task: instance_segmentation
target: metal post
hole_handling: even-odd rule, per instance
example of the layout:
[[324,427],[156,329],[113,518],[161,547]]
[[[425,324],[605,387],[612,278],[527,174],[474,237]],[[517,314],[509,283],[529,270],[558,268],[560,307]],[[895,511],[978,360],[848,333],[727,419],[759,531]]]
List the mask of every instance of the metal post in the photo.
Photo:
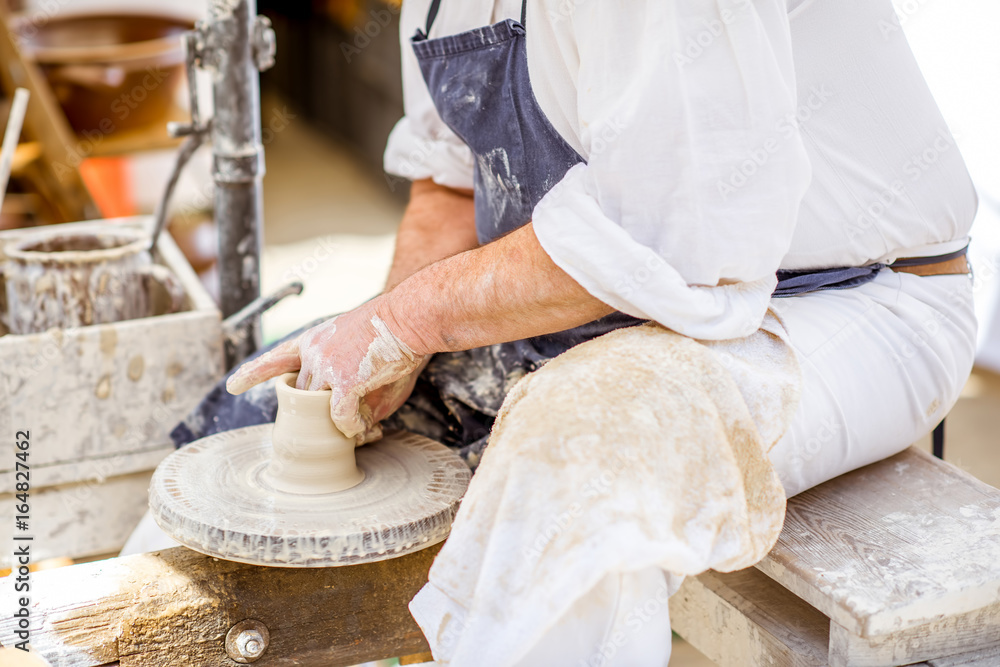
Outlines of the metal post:
[[[220,243],[219,262],[222,315],[228,318],[260,296],[260,253],[262,242],[262,179],[265,173],[263,149],[261,144],[259,72],[273,64],[274,36],[267,19],[256,15],[256,0],[212,0],[207,24],[200,31],[204,40],[202,63],[212,72],[214,109],[211,131],[213,151],[214,205]],[[260,323],[258,315],[247,328],[245,337],[226,342],[227,365],[231,367],[257,349],[261,344]]]
[[[259,74],[274,64],[275,36],[268,18],[256,15],[256,0],[211,0],[208,19],[184,35],[192,116],[191,123],[169,123],[168,130],[172,136],[187,136],[157,212],[154,240],[165,225],[167,207],[180,171],[206,135],[210,135],[213,147],[214,210],[219,233],[220,305],[225,322],[224,340],[227,368],[231,368],[261,346],[260,313],[288,294],[301,292],[302,284],[294,283],[283,287],[270,297],[260,299],[260,254],[262,242],[262,181],[265,171],[261,132]],[[212,73],[214,117],[209,121],[203,120],[197,91],[196,72],[200,68]]]

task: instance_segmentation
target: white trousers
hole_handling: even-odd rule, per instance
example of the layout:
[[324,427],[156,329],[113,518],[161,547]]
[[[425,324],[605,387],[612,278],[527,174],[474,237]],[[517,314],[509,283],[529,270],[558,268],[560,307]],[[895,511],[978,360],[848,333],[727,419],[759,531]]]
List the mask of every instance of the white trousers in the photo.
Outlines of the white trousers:
[[[789,497],[834,477],[899,452],[930,431],[945,416],[956,401],[973,364],[976,325],[972,307],[971,281],[968,276],[921,277],[884,270],[873,282],[860,287],[773,300],[772,309],[781,318],[802,371],[802,397],[790,426],[768,455]],[[515,664],[524,667],[556,665],[618,667],[667,665],[671,638],[667,607],[656,595],[669,583],[673,591],[680,579],[652,566],[632,571],[608,572],[594,587],[582,593],[558,621]],[[443,594],[429,585],[410,606],[426,631],[439,619],[462,612]],[[494,630],[502,635],[506,629],[499,624]]]
[[951,411],[971,371],[975,352],[976,322],[973,311],[971,278],[964,275],[923,277],[884,270],[870,284],[847,290],[834,290],[772,301],[772,307],[783,320],[803,372],[801,404],[787,432],[769,454],[789,497],[844,473],[894,455],[931,431]]

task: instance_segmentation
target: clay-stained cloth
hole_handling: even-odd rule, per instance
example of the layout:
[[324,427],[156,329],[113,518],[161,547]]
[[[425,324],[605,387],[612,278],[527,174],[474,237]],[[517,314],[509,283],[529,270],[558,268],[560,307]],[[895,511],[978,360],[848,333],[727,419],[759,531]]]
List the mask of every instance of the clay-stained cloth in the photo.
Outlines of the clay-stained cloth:
[[701,343],[653,324],[618,330],[573,348],[522,379],[508,394],[448,540],[430,571],[429,582],[409,605],[441,664],[489,666],[515,664],[577,601],[608,573],[636,572],[655,565],[668,572],[673,590],[684,577],[712,569],[730,571],[748,567],[764,556],[775,543],[784,519],[785,493],[766,455],[787,427],[798,401],[800,371],[781,324],[770,312],[760,330],[746,339]]

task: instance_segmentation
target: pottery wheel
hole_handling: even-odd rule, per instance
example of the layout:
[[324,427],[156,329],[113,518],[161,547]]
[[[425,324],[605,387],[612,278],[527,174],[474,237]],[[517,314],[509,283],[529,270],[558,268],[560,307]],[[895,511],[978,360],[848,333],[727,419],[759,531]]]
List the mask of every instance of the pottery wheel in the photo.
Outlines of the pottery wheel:
[[353,488],[332,493],[309,495],[281,492],[269,485],[263,472],[270,463],[272,423],[220,433],[201,439],[174,452],[159,465],[150,484],[150,507],[157,524],[178,542],[196,551],[223,559],[261,565],[287,567],[324,567],[385,560],[426,548],[445,539],[472,474],[462,460],[446,446],[409,432],[389,431],[382,440],[356,449],[357,467],[364,472],[364,480]]

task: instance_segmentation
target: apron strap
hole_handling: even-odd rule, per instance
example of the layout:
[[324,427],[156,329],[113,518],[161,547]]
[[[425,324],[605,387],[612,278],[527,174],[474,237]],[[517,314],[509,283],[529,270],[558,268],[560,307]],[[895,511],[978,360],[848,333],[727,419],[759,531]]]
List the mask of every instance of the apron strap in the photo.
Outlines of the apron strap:
[[440,0],[432,0],[431,4],[428,11],[424,34],[429,37],[432,26],[437,16],[440,6]]
[[[432,26],[438,14],[440,8],[441,0],[432,0],[431,4],[429,8],[425,26],[424,34],[429,37]],[[526,18],[526,8],[527,0],[522,0],[520,20],[521,25],[524,26]]]

